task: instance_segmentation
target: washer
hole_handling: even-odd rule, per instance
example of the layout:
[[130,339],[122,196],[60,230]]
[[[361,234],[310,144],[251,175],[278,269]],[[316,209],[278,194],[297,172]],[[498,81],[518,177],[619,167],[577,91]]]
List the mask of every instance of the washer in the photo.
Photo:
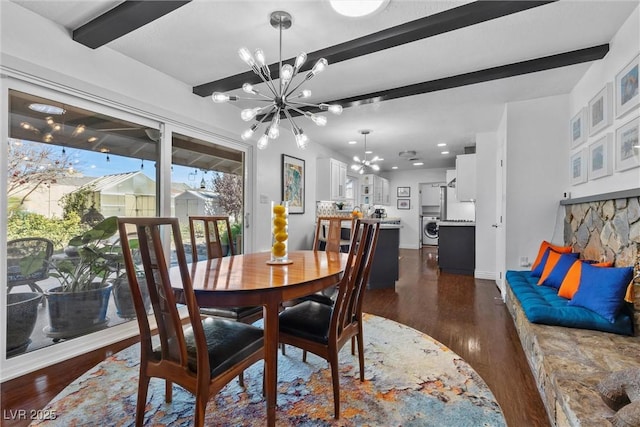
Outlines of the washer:
[[423,245],[438,245],[438,222],[439,218],[437,217],[424,216],[422,219],[422,241]]

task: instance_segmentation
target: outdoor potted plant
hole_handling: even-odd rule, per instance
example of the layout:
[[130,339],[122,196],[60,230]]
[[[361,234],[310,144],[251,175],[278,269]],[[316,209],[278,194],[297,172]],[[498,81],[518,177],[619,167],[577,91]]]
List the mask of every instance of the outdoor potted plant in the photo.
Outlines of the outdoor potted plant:
[[[131,290],[126,274],[121,254],[120,247],[113,247],[119,251],[113,251],[119,258],[115,262],[115,273],[116,277],[113,281],[113,291],[114,299],[118,316],[124,319],[132,319],[136,317],[136,312],[132,297]],[[145,306],[148,312],[151,305],[148,290],[145,284],[144,271],[137,269],[136,274]],[[138,254],[139,241],[136,239],[129,239],[129,245],[133,252],[134,263]]]
[[121,256],[108,241],[118,230],[117,217],[108,217],[81,235],[72,238],[69,242],[69,246],[77,248],[77,255],[50,263],[50,276],[58,279],[60,286],[45,291],[49,307],[49,325],[44,332],[55,340],[82,335],[105,327],[109,321],[106,315],[112,287],[111,280],[114,264]]

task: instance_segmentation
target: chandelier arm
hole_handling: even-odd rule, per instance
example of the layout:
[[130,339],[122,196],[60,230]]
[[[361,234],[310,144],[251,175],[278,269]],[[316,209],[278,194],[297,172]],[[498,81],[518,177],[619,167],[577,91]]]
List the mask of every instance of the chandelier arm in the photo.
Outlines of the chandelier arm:
[[[286,97],[290,96],[295,91],[302,86],[302,84],[306,82],[307,80],[308,79],[303,79],[298,85],[291,90],[286,93]],[[294,79],[297,74],[297,73],[292,77],[291,81],[293,81],[293,77]]]
[[316,108],[322,111],[320,105],[318,104],[308,103],[296,101],[288,101],[288,104],[293,105],[291,106],[296,105],[312,107]]
[[252,65],[251,67],[253,72],[261,78],[261,79],[267,86],[274,96],[278,95],[276,91],[275,90],[275,86],[270,76],[265,77],[261,71],[256,65]]
[[288,108],[293,110],[297,112],[303,116],[311,120],[311,118],[303,111],[298,108],[297,108],[293,105],[289,104],[288,107]]
[[298,133],[302,131],[302,129],[298,126],[295,123],[288,110],[286,108],[282,110],[290,123],[292,127],[292,131],[294,134],[295,135],[297,131]]

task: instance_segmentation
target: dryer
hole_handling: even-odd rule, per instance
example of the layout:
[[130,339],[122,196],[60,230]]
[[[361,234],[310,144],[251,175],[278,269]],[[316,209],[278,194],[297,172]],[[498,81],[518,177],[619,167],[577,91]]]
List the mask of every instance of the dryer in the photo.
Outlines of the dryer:
[[422,216],[422,245],[438,245],[438,222],[439,218],[434,216]]

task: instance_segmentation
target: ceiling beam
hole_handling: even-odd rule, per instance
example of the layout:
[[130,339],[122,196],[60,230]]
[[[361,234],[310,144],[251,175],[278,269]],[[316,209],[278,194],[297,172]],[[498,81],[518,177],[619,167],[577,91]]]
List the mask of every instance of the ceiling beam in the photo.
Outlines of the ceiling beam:
[[[308,54],[307,61],[300,71],[308,71],[319,58],[326,58],[329,64],[333,64],[401,45],[441,34],[540,6],[555,2],[557,0],[545,1],[493,1],[476,1],[432,15],[412,21],[317,51]],[[209,96],[214,92],[224,92],[241,88],[243,83],[257,84],[262,81],[252,70],[239,74],[193,87],[193,93],[204,97]],[[269,66],[271,75],[274,80],[279,77],[278,63],[274,63]],[[293,64],[296,58],[290,58],[282,62]]]
[[[322,101],[317,103],[340,104],[344,108],[390,100],[410,96],[422,94],[511,77],[568,66],[601,59],[609,52],[609,44],[605,44],[591,47],[538,58],[457,75],[448,77],[365,94],[357,95],[352,97],[329,101]],[[321,111],[315,107],[304,107],[300,110],[316,113]],[[297,112],[291,111],[291,116],[300,116]]]
[[137,1],[127,0],[105,13],[74,30],[72,36],[73,40],[91,48],[95,49],[137,29],[165,15],[190,2],[192,0],[178,1],[167,0],[157,1],[153,0],[145,1]]

